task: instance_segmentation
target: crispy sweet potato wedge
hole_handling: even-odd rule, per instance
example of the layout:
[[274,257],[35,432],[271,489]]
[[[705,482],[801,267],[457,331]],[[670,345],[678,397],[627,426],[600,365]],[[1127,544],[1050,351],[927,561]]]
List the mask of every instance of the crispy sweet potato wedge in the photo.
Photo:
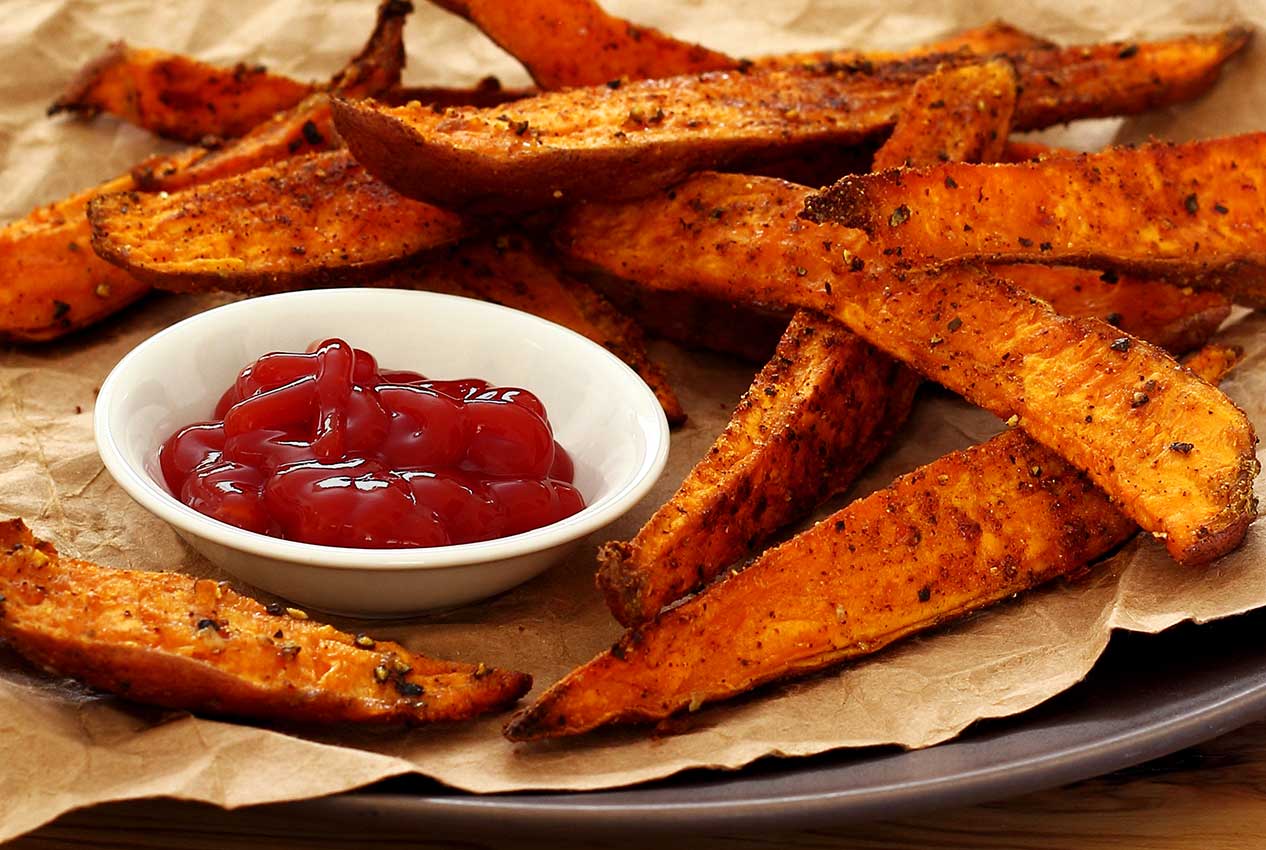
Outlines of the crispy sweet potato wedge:
[[504,0],[432,0],[436,4],[470,21],[523,64],[542,89],[597,85],[623,79],[645,79],[740,68],[789,68],[810,65],[847,65],[935,53],[948,53],[963,49],[983,54],[1052,46],[1050,42],[1027,33],[1005,22],[995,21],[940,41],[907,51],[886,53],[839,50],[784,54],[762,57],[749,63],[608,14],[593,0],[533,0],[527,3]]
[[[752,564],[625,635],[613,647],[566,676],[510,722],[504,732],[510,740],[523,741],[579,734],[603,725],[656,720],[745,692],[763,683],[799,675],[872,653],[900,638],[946,622],[1083,567],[1127,540],[1138,529],[1085,475],[1017,429],[971,448],[949,454],[896,480],[891,486],[854,502],[783,545],[765,552]],[[1222,349],[1192,362],[1214,381],[1237,357]]]
[[24,218],[0,228],[0,332],[0,338],[29,342],[48,341],[89,325],[120,310],[149,292],[148,286],[96,256],[91,247],[91,231],[85,216],[87,203],[101,191],[127,191],[133,186],[130,178],[124,177],[37,209]]
[[[1266,178],[1266,133],[1181,144],[1152,144],[1072,157],[1049,157],[1036,162],[993,166],[945,165],[913,172],[847,177],[808,204],[807,212],[819,221],[827,219],[866,229],[883,248],[901,248],[907,256],[1088,266],[1169,278],[1195,286],[1212,288],[1250,306],[1266,306],[1266,206],[1257,188]],[[970,208],[972,229],[964,230],[959,216]]]
[[638,373],[654,392],[671,424],[680,425],[687,417],[661,366],[649,357],[641,329],[593,289],[565,273],[554,261],[522,234],[510,233],[491,238],[480,238],[422,258],[377,281],[378,285],[429,290],[472,297],[527,312],[568,328],[604,346]]
[[[241,137],[215,148],[194,147],[171,155],[150,157],[130,172],[139,189],[152,192],[171,191],[237,174],[301,153],[325,151],[343,145],[333,125],[328,92],[322,91],[310,95],[293,108],[277,114]],[[363,49],[324,87],[338,95],[351,98],[373,97],[398,87],[405,62],[403,30],[405,20],[413,6],[404,0],[382,0],[378,8],[375,26]]]
[[[366,168],[402,193],[450,207],[505,211],[571,203],[579,199],[631,197],[675,181],[686,173],[760,155],[776,160],[817,148],[858,143],[888,132],[913,83],[940,65],[960,66],[980,60],[962,51],[827,73],[782,70],[729,72],[628,83],[615,90],[605,86],[545,94],[492,109],[450,109],[441,114],[418,107],[395,107],[337,99],[334,105],[336,127]],[[1246,31],[1234,29],[1217,35],[1135,45],[1111,44],[1062,49],[1038,49],[1007,55],[1016,69],[1021,91],[1015,110],[1016,129],[1030,129],[1079,118],[1133,113],[1196,96],[1212,83],[1222,65],[1245,45]]]
[[239,292],[278,291],[373,277],[391,265],[423,251],[452,242],[474,230],[472,223],[453,213],[403,197],[371,177],[343,150],[295,157],[238,175],[171,193],[143,194],[132,192],[98,196],[87,207],[93,230],[93,247],[99,256],[156,287],[179,291],[218,289]]
[[[1001,417],[1017,416],[1029,433],[1085,470],[1147,530],[1165,536],[1171,553],[1183,563],[1199,563],[1235,547],[1252,518],[1251,483],[1257,471],[1253,431],[1243,414],[1219,392],[1175,369],[1173,361],[1152,346],[1129,339],[1114,344],[1121,332],[1099,322],[1058,316],[1044,303],[973,267],[907,274],[885,268],[886,257],[858,231],[831,223],[815,226],[797,218],[794,209],[806,190],[774,180],[702,174],[663,197],[634,204],[588,205],[569,214],[557,233],[562,248],[613,273],[653,285],[769,304],[813,308],[837,318],[875,346]],[[1171,442],[1204,444],[1200,457],[1168,451]],[[1189,416],[1196,409],[1213,412]]]
[[442,7],[469,20],[525,66],[535,82],[544,89],[601,84],[624,77],[639,78],[685,74],[735,67],[739,61],[722,53],[675,39],[653,28],[640,26],[610,15],[591,0],[433,0]]
[[532,686],[527,674],[429,658],[392,642],[377,642],[315,622],[297,609],[263,605],[219,583],[174,573],[114,569],[79,560],[62,559],[51,544],[37,540],[19,519],[0,524],[0,639],[38,666],[137,702],[204,713],[308,724],[418,724],[469,719],[511,705]]
[[278,112],[293,107],[314,90],[314,86],[268,72],[263,66],[240,63],[228,69],[156,49],[134,48],[121,41],[110,45],[103,54],[86,65],[64,93],[49,107],[49,115],[67,112],[89,117],[105,112],[166,137],[196,144],[207,137],[230,138],[241,135]]
[[1017,94],[1015,70],[1006,60],[993,60],[981,64],[935,72],[916,83],[888,139],[876,155],[873,168],[879,170],[916,165],[931,165],[941,162],[992,162],[1000,156],[1005,146],[1015,107]]
[[625,625],[646,621],[667,605],[703,585],[792,522],[802,518],[825,498],[852,484],[888,442],[908,414],[920,378],[831,320],[807,310],[794,316],[774,354],[737,406],[724,432],[675,493],[629,541],[610,541],[599,548],[597,584],[615,618]]
[[[121,177],[44,207],[0,229],[0,337],[25,341],[51,340],[113,314],[147,293],[148,287],[125,272],[105,262],[89,250],[92,229],[84,212],[90,200],[101,193],[127,192],[147,184],[146,178]],[[164,188],[154,183],[188,183],[241,172],[294,152],[290,146],[297,137],[306,144],[307,119],[295,120],[307,106],[301,104],[288,114],[289,143],[277,144],[276,122],[270,123],[267,131],[229,146],[234,152],[216,151],[209,164],[205,148],[194,149],[167,161],[159,170],[159,179],[147,182],[154,188]],[[402,18],[408,7],[392,0],[380,5],[378,23],[366,47],[336,79],[351,93],[373,94],[380,82],[390,86],[399,81],[400,64],[384,68],[383,62],[403,63]],[[192,177],[181,173],[198,165]],[[327,100],[324,107],[327,124],[329,117]]]
[[865,51],[845,49],[779,54],[758,57],[749,63],[752,69],[799,69],[817,72],[828,72],[841,69],[864,70],[870,65],[939,54],[968,53],[980,56],[1058,47],[1055,43],[1032,34],[1004,21],[993,21],[980,26],[967,29],[949,37],[901,51]]
[[[749,270],[753,281],[799,270],[795,257],[761,249],[754,234],[759,230],[775,241],[812,248],[812,232],[796,219],[796,212],[813,193],[810,189],[774,180],[735,175],[701,174],[659,196],[618,204],[584,204],[567,213],[555,231],[556,241],[575,262],[585,262],[626,280],[654,281],[689,292],[711,292],[720,296],[736,269]],[[1193,291],[1129,276],[1081,269],[1022,265],[998,267],[998,273],[1048,302],[1062,315],[1099,319],[1172,352],[1182,353],[1203,344],[1229,313],[1228,301],[1213,293]],[[860,256],[855,262],[866,267]]]
[[[697,589],[788,524],[804,517],[826,497],[851,485],[907,418],[920,377],[858,338],[834,320],[802,310],[795,315],[773,356],[740,402],[723,433],[674,494],[629,541],[610,542],[599,550],[597,583],[617,620],[626,625],[650,619],[664,606]],[[917,83],[891,137],[877,155],[877,163],[934,162],[941,158],[973,159],[996,154],[1007,136],[1016,94],[1014,72],[1004,61],[935,72]],[[746,271],[738,266],[730,273],[742,276]]]
[[211,149],[194,147],[169,155],[155,155],[144,160],[130,171],[138,190],[148,192],[172,192],[231,176],[294,156],[341,148],[342,143],[333,124],[329,95],[319,92],[310,96],[293,109],[277,114],[243,136]]

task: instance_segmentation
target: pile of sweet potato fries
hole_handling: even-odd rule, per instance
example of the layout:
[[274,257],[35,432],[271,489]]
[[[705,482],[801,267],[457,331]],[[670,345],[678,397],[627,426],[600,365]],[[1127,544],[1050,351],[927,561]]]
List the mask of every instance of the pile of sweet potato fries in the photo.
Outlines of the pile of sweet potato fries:
[[[109,114],[196,146],[139,164],[131,173],[35,212],[0,231],[0,331],[19,341],[51,340],[123,309],[150,289],[252,293],[347,283],[438,290],[504,303],[563,324],[607,346],[648,381],[674,425],[686,418],[662,368],[647,355],[643,329],[691,346],[768,359],[714,446],[634,538],[601,546],[597,583],[615,617],[629,629],[613,647],[551,687],[505,728],[512,741],[572,735],[611,723],[654,720],[861,655],[1088,565],[1143,529],[1193,569],[1237,547],[1255,516],[1256,436],[1246,417],[1216,386],[1238,355],[1208,342],[1235,304],[1266,306],[1266,134],[1076,153],[1013,140],[1010,134],[1086,118],[1133,114],[1199,97],[1250,37],[1243,28],[1164,41],[1059,46],[999,22],[900,54],[841,50],[739,60],[608,15],[589,0],[434,0],[470,21],[524,64],[539,89],[505,90],[493,79],[469,89],[402,88],[404,1],[385,0],[367,47],[325,85],[293,81],[253,67],[215,68],[189,58],[117,45],[88,66],[51,111]],[[321,712],[275,695],[289,673],[190,650],[170,634],[127,661],[133,697],[173,706],[248,715],[320,720]],[[1008,422],[1002,435],[919,468],[771,549],[765,544],[854,482],[900,430],[922,380],[935,381]],[[492,670],[435,684],[451,711],[363,711],[368,719],[455,719],[510,703],[527,688],[525,676]],[[18,630],[0,602],[0,635],[65,673],[86,675],[67,631],[27,611]],[[35,605],[19,585],[32,564],[11,554],[0,566],[0,597]],[[177,657],[184,689],[145,688],[147,659]],[[312,686],[328,705],[360,705],[365,696],[344,677]],[[236,703],[198,701],[203,681],[245,680]],[[199,628],[191,640],[222,639],[238,628],[231,617]],[[90,682],[112,689],[121,676],[97,672]]]

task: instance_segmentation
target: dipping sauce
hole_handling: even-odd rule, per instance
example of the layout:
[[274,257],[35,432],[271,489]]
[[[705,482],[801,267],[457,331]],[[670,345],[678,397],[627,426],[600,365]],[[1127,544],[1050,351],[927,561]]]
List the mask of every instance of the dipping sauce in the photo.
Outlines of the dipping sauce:
[[159,459],[166,485],[184,503],[206,515],[244,529],[290,540],[340,547],[375,548],[430,547],[494,539],[549,525],[581,510],[585,502],[573,485],[573,461],[555,440],[542,402],[526,389],[493,386],[477,378],[434,382],[415,372],[383,370],[369,353],[332,338],[302,353],[271,353],[245,368],[219,401],[212,420],[178,429],[161,447]]

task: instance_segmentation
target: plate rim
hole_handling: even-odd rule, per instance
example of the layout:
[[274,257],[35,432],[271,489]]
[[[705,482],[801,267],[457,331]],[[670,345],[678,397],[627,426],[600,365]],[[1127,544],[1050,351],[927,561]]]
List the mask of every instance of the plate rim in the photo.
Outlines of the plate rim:
[[[738,830],[835,826],[880,818],[906,817],[939,808],[976,804],[1035,792],[1138,765],[1225,734],[1266,715],[1266,667],[1255,676],[1227,675],[1176,702],[1197,701],[1198,705],[1105,736],[1086,738],[1036,754],[1015,755],[993,764],[903,781],[849,788],[825,788],[804,793],[719,800],[665,802],[645,784],[587,791],[531,791],[483,794],[461,792],[411,794],[360,789],[331,797],[281,804],[328,817],[425,824],[432,828],[512,828],[534,834],[620,830],[685,834]],[[1022,727],[977,738],[959,736],[927,750],[894,753],[897,757],[944,747],[987,745],[992,738],[1022,731],[1029,710],[1016,715]],[[700,771],[698,780],[705,784],[760,782],[739,769],[734,771]],[[822,767],[807,767],[796,776],[810,776]],[[1244,621],[1244,614],[1221,621]],[[688,782],[675,791],[689,791]]]

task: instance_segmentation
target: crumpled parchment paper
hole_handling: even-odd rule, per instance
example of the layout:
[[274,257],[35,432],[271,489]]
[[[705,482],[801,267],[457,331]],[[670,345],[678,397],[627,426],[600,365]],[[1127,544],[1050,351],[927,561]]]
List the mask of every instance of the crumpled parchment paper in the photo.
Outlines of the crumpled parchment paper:
[[[1266,527],[1253,527],[1243,548],[1206,569],[1180,569],[1151,540],[1138,540],[1078,581],[1059,582],[826,675],[765,689],[758,697],[701,710],[673,736],[654,738],[644,730],[607,732],[575,741],[516,748],[499,736],[500,717],[434,730],[329,733],[318,737],[143,708],[46,678],[0,646],[0,840],[26,832],[68,810],[108,800],[160,795],[237,806],[330,794],[414,770],[470,792],[601,788],[635,783],[694,767],[735,768],[766,755],[792,756],[887,742],[915,748],[948,739],[977,719],[1022,712],[1083,678],[1116,628],[1155,632],[1184,620],[1208,621],[1266,604]],[[0,27],[0,220],[122,172],[142,156],[170,145],[106,118],[89,124],[43,118],[43,110],[82,62],[113,39],[183,51],[217,62],[258,61],[305,79],[328,77],[357,48],[372,24],[373,0],[294,4],[270,0],[186,0],[169,4],[122,0],[37,0],[7,7]],[[223,301],[223,297],[154,296],[112,322],[60,344],[0,351],[0,516],[19,515],[68,554],[134,568],[176,568],[211,576],[215,570],[117,488],[98,462],[90,431],[94,389],[126,350],[173,321]],[[613,2],[611,11],[742,56],[836,46],[899,47],[998,17],[1061,41],[1160,36],[1242,22],[1266,26],[1266,2],[1177,0],[1121,4],[1041,0],[1019,5],[998,0],[840,0]],[[533,673],[541,689],[612,642],[619,632],[592,585],[594,539],[571,562],[493,601],[418,621],[365,627],[435,655],[492,662]],[[1266,58],[1254,47],[1204,100],[1137,119],[1090,122],[1045,134],[1062,143],[1088,147],[1154,135],[1178,140],[1262,128],[1266,104]],[[754,368],[661,345],[655,350],[667,363],[692,419],[674,438],[670,466],[654,491],[611,532],[626,537],[664,500],[721,429]],[[423,3],[408,25],[409,83],[464,83],[495,72],[509,85],[527,81],[517,65],[468,25]],[[860,495],[945,452],[986,438],[1000,427],[996,419],[936,390],[925,393],[896,446],[849,495]],[[1247,346],[1249,357],[1224,386],[1266,429],[1266,346],[1260,318],[1236,320],[1223,337]]]

